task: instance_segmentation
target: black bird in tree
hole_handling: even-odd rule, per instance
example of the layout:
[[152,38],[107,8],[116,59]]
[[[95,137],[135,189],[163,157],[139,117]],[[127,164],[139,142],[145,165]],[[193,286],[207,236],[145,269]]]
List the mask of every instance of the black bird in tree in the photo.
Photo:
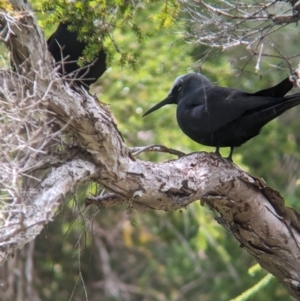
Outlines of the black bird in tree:
[[68,28],[69,24],[67,23],[60,23],[58,27],[54,33],[50,36],[47,42],[49,51],[54,58],[57,65],[61,65],[59,72],[64,76],[68,75],[72,80],[75,79],[74,83],[78,85],[82,85],[85,89],[89,89],[89,86],[97,80],[105,71],[107,67],[106,62],[106,54],[104,50],[100,49],[95,61],[90,64],[85,65],[80,67],[77,62],[79,57],[83,56],[83,51],[88,43],[78,41],[78,34],[69,30]]
[[231,147],[228,159],[232,161],[232,156],[234,148],[240,146],[247,141],[258,134],[263,126],[287,110],[299,104],[300,104],[300,93],[287,96],[283,96],[293,88],[294,84],[299,82],[298,74],[296,73],[273,87],[253,93],[247,93],[236,89],[218,86],[213,85],[205,76],[199,73],[192,73],[177,77],[167,97],[162,101],[146,112],[143,117],[165,105],[170,104],[177,104],[177,119],[179,126],[184,133],[193,140],[203,145],[216,147],[216,153],[219,153],[219,147]]

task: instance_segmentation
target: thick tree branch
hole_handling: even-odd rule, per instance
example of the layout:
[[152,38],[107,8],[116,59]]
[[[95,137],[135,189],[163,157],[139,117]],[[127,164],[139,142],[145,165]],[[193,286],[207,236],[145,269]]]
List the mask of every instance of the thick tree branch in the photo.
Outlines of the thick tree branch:
[[20,203],[13,199],[11,203],[7,202],[1,211],[0,222],[0,263],[4,261],[8,255],[12,254],[14,251],[33,239],[39,234],[45,224],[52,220],[54,214],[57,207],[62,201],[66,194],[72,191],[77,184],[89,180],[94,177],[97,171],[97,167],[93,164],[81,159],[75,159],[49,171],[47,176],[35,189],[31,186],[31,190],[22,193],[23,198]]
[[[24,75],[28,72],[28,91],[34,91],[36,101],[56,118],[56,122],[64,126],[64,131],[74,138],[79,146],[91,155],[76,158],[50,170],[46,175],[35,180],[33,186],[27,186],[28,191],[21,191],[16,197],[12,194],[1,222],[0,258],[5,259],[9,253],[31,240],[41,231],[43,225],[50,221],[58,204],[67,193],[73,190],[75,185],[91,179],[99,183],[112,193],[100,198],[100,202],[120,202],[124,200],[132,207],[143,212],[150,209],[165,210],[180,209],[199,199],[216,213],[217,219],[261,265],[277,277],[294,297],[300,300],[299,284],[300,280],[300,262],[298,257],[300,241],[299,231],[300,227],[299,216],[294,210],[285,207],[282,199],[277,192],[265,187],[263,182],[250,176],[235,165],[215,154],[195,153],[183,156],[178,159],[160,163],[145,162],[133,158],[119,133],[111,115],[107,108],[86,92],[75,92],[62,82],[52,71],[52,66],[42,37],[30,14],[23,13],[9,25],[14,35],[7,33],[7,44],[10,48],[14,61],[18,61],[18,74]],[[9,174],[4,184],[21,181],[21,175],[16,173],[15,178]],[[40,150],[51,152],[51,147],[46,142]],[[20,210],[11,213],[11,205]],[[23,2],[19,1],[16,7],[21,7]],[[19,55],[18,49],[22,49],[23,55]],[[17,97],[15,92],[9,97]],[[31,164],[37,164],[32,158]],[[5,96],[8,92],[0,91]]]

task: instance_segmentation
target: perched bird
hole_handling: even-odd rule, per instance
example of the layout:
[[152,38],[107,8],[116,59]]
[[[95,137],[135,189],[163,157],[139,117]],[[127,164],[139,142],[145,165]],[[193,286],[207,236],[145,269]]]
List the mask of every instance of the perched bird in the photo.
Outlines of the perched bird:
[[228,159],[232,161],[233,147],[237,147],[259,134],[262,127],[270,121],[296,105],[300,104],[300,93],[283,97],[293,86],[292,78],[287,78],[275,86],[255,93],[247,93],[236,89],[218,86],[213,85],[205,76],[199,73],[192,73],[177,77],[167,97],[162,101],[146,112],[143,117],[165,105],[170,104],[177,104],[177,119],[179,126],[184,133],[193,140],[204,145],[216,147],[216,153],[219,153],[219,147],[231,147]]
[[80,67],[77,63],[78,59],[83,55],[83,51],[88,43],[78,41],[78,36],[76,32],[72,32],[68,30],[68,24],[60,23],[58,27],[55,32],[51,35],[47,42],[49,51],[55,59],[56,63],[61,65],[59,72],[64,76],[69,75],[73,79],[77,79],[73,82],[80,85],[89,90],[89,86],[97,80],[105,71],[107,67],[106,64],[106,54],[104,50],[100,49],[97,57],[95,61],[90,64]]

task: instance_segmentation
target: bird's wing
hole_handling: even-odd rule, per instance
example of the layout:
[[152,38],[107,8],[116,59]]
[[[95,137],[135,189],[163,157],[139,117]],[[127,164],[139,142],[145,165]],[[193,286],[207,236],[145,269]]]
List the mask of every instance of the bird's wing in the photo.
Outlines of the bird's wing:
[[215,131],[239,118],[244,115],[248,115],[285,101],[285,98],[279,97],[258,96],[246,93],[242,91],[229,88],[214,86],[213,88],[207,89],[200,89],[189,95],[185,99],[185,106],[187,114],[184,118],[188,118],[192,128],[195,130],[201,130]]

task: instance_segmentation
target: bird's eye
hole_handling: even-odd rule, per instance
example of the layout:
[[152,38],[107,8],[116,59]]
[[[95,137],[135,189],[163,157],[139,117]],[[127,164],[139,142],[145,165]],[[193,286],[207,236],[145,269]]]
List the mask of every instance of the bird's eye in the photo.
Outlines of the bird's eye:
[[176,95],[179,93],[182,88],[182,84],[181,83],[177,83],[174,85],[173,86],[169,92],[169,94]]
[[181,90],[182,86],[182,85],[183,84],[179,83],[175,85],[172,90],[173,90],[173,93],[177,93]]

